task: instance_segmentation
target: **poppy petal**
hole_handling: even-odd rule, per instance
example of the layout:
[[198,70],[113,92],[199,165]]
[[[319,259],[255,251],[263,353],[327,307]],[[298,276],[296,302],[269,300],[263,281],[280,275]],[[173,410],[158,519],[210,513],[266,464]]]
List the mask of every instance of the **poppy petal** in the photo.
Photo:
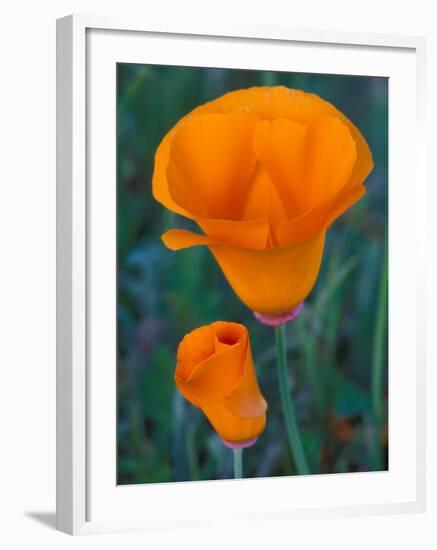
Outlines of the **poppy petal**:
[[208,245],[210,249],[232,288],[239,298],[251,309],[260,313],[275,315],[288,311],[306,299],[314,284],[319,271],[324,247],[325,232],[323,231],[310,239],[299,243],[288,246],[263,250],[254,250],[215,244]]
[[363,196],[367,189],[361,184],[347,186],[335,196],[327,200],[308,212],[297,218],[277,224],[275,230],[280,247],[304,241],[325,230],[342,214]]
[[356,159],[356,145],[346,125],[335,117],[322,116],[317,118],[308,126],[305,137],[304,161],[301,167],[302,171],[301,175],[304,183],[303,195],[304,199],[304,210],[308,210],[327,199],[336,195],[349,181]]
[[210,422],[221,438],[228,442],[235,442],[246,441],[258,437],[264,430],[266,423],[266,414],[256,417],[244,418],[231,413],[225,401],[223,400],[213,400],[202,406],[202,410]]
[[250,348],[248,347],[246,359],[244,365],[244,372],[233,389],[230,394],[225,397],[225,403],[227,408],[234,414],[242,418],[253,418],[260,417],[266,413],[267,409],[267,404],[262,395],[259,389],[253,364]]
[[175,381],[177,386],[186,399],[203,411],[215,429],[223,439],[229,442],[238,442],[250,440],[259,436],[265,427],[267,406],[258,388],[250,350],[249,333],[245,326],[237,323],[218,321],[209,325],[198,328],[185,336],[178,347]]
[[305,185],[302,179],[302,170],[304,143],[306,132],[306,127],[291,120],[278,119],[272,122],[264,120],[257,125],[254,135],[254,145],[257,157],[266,171],[280,198],[287,217],[296,217],[305,210],[302,197]]
[[215,100],[201,106],[203,112],[216,112],[225,113],[243,110],[254,114],[261,120],[273,121],[282,118],[292,120],[299,124],[308,125],[316,118],[320,116],[335,117],[346,125],[349,129],[357,148],[357,160],[355,164],[348,183],[362,183],[370,173],[373,167],[372,155],[368,144],[359,130],[349,119],[332,104],[324,100],[317,95],[280,86],[273,87],[254,87],[230,92]]
[[227,219],[239,219],[250,184],[250,180],[256,164],[256,160],[252,145],[253,130],[257,122],[257,118],[251,114],[238,112],[226,114],[208,114],[192,117],[174,135],[171,145],[167,174],[170,195],[174,202],[196,217]]
[[321,116],[317,118],[307,127],[288,119],[278,119],[272,122],[264,121],[257,125],[254,137],[254,143],[257,156],[267,172],[280,197],[288,218],[294,218],[320,204],[340,191],[347,183],[356,160],[356,146],[346,125],[334,117]]
[[[229,393],[235,385],[241,374],[241,366],[243,365],[248,343],[248,336],[247,329],[242,325],[234,323],[217,322],[210,325],[214,331],[215,335],[219,337],[220,331],[224,332],[226,325],[230,325],[235,328],[234,333],[234,339],[232,343],[225,341],[221,343],[226,344],[204,360],[200,362],[194,367],[189,375],[183,382],[193,393],[198,395],[197,400],[201,402],[205,399],[209,399],[213,396],[223,396]],[[189,333],[184,339],[190,336]],[[214,336],[212,342],[215,343]]]
[[168,249],[176,251],[194,246],[205,245],[209,245],[212,241],[209,237],[202,235],[197,234],[191,231],[179,229],[172,229],[164,233],[161,238]]
[[207,245],[213,243],[229,244],[231,246],[239,246],[247,248],[260,249],[264,249],[268,240],[269,230],[268,220],[241,222],[236,222],[224,220],[198,220],[198,223],[207,235],[200,235],[188,230],[176,229],[169,230],[162,235],[162,240],[167,247],[172,250],[177,250],[198,245]]
[[347,125],[356,145],[357,159],[347,184],[362,183],[371,171],[373,167],[372,155],[368,145],[361,133],[351,121],[331,104],[316,95],[280,86],[274,87],[255,87],[230,92],[212,101],[198,107],[181,119],[166,135],[161,142],[155,155],[155,163],[152,184],[152,188],[155,199],[174,212],[190,217],[190,213],[174,201],[170,194],[167,172],[173,138],[180,129],[192,119],[203,114],[212,114],[237,112],[250,113],[262,120],[274,120],[280,118],[284,118],[292,120],[299,124],[308,125],[317,117],[323,115],[335,117]]
[[[306,299],[314,284],[320,268],[324,245],[325,231],[319,233],[306,240],[280,247],[259,250],[230,246],[200,235],[184,230],[170,230],[165,233],[162,238],[167,247],[173,250],[178,250],[194,246],[204,245],[208,246],[237,296],[251,309],[260,313],[275,315],[288,311]],[[288,228],[285,223],[280,229],[283,233],[278,234],[285,240],[288,236]]]

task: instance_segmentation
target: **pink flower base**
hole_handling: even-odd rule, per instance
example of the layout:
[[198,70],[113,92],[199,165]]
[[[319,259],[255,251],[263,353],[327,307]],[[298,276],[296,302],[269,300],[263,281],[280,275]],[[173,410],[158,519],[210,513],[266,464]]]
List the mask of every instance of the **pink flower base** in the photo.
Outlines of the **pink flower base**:
[[300,314],[304,306],[304,302],[302,302],[291,310],[277,315],[269,315],[256,312],[253,312],[256,319],[263,324],[274,327],[284,324],[293,320]]
[[232,449],[241,449],[249,447],[255,444],[258,439],[258,437],[256,437],[245,441],[237,442],[231,442],[224,440],[223,441],[224,445],[229,448]]

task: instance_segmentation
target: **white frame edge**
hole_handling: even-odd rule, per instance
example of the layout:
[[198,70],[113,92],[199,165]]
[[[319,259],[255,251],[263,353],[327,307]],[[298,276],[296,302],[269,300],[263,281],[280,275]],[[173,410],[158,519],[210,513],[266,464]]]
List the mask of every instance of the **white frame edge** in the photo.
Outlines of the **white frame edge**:
[[56,405],[56,504],[57,529],[70,534],[78,534],[86,522],[86,226],[85,127],[85,28],[83,20],[75,16],[70,16],[57,21],[57,45],[56,68],[57,102],[56,106],[57,132],[56,170],[57,186],[57,362]]
[[[425,179],[425,56],[426,41],[425,37],[392,35],[259,27],[233,27],[227,30],[193,26],[184,30],[168,25],[91,15],[70,15],[57,20],[56,61],[56,88],[57,148],[56,152],[57,208],[57,312],[56,461],[56,501],[57,529],[72,535],[96,532],[87,519],[87,368],[87,350],[86,327],[87,310],[86,213],[86,55],[85,40],[86,30],[90,28],[163,33],[328,43],[351,45],[411,48],[416,49],[418,98],[417,113],[417,169],[419,178]],[[426,510],[426,410],[425,311],[425,273],[426,251],[423,245],[418,268],[418,284],[417,363],[419,367],[417,381],[418,424],[417,437],[417,498],[415,503],[395,504],[388,507],[375,506],[372,513],[422,512]],[[116,522],[103,528],[116,531],[142,528],[138,522]],[[338,510],[345,516],[371,514],[366,506],[364,510]],[[296,517],[330,517],[332,512],[313,511]],[[426,220],[419,220],[421,233],[425,231]],[[426,195],[421,200],[425,205]]]

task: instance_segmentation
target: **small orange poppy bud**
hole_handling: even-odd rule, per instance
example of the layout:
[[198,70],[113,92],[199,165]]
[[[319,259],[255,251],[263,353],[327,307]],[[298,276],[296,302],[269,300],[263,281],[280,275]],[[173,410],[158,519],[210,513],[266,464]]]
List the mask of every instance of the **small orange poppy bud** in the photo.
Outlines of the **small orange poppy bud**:
[[214,428],[226,443],[231,446],[242,447],[254,443],[256,439],[263,431],[265,426],[267,405],[259,389],[253,364],[247,328],[243,325],[229,322],[218,321],[209,325],[201,327],[187,334],[181,342],[178,349],[175,379],[177,386],[186,399],[203,411]]
[[316,95],[279,87],[259,87],[234,91],[195,109],[177,123],[163,139],[157,150],[152,184],[154,197],[170,210],[196,221],[204,235],[177,229],[168,231],[162,236],[166,246],[174,250],[200,245],[208,246],[235,293],[253,311],[272,317],[289,313],[305,300],[315,284],[322,260],[326,231],[333,222],[363,196],[365,189],[363,183],[373,167],[372,155],[364,138],[354,124],[332,105]]

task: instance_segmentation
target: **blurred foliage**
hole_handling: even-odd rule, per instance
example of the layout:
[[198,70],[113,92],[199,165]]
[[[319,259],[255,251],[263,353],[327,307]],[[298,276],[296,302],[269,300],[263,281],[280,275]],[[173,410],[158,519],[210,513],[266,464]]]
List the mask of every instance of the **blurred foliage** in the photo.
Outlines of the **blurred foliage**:
[[[382,281],[387,215],[388,82],[384,78],[124,64],[117,64],[117,95],[118,381],[118,480],[119,484],[226,478],[232,476],[232,453],[225,448],[201,412],[183,400],[173,382],[177,344],[186,332],[218,319],[244,322],[248,327],[261,388],[269,404],[267,428],[257,444],[245,452],[245,477],[289,475],[294,473],[279,403],[273,330],[259,324],[233,293],[206,246],[175,253],[166,249],[159,238],[167,227],[185,227],[188,221],[167,211],[151,197],[151,180],[155,150],[165,133],[189,110],[228,91],[258,85],[281,85],[313,92],[337,106],[358,126],[370,144],[376,167],[368,179],[366,196],[334,224],[329,233],[320,277],[299,319],[287,326],[290,375],[303,441],[313,473],[366,471],[387,468],[387,305],[383,300],[386,281]],[[383,403],[379,403],[372,394],[372,371],[383,370]]]

